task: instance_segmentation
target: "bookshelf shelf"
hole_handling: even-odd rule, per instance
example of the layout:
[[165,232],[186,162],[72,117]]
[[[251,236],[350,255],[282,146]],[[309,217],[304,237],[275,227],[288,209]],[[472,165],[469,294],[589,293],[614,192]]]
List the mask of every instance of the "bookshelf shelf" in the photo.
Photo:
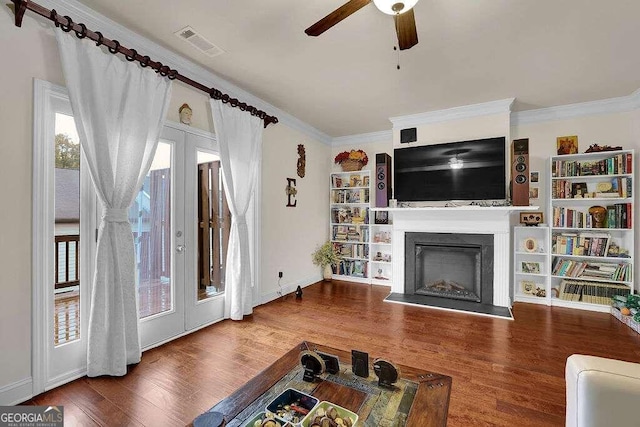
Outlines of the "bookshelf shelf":
[[582,277],[584,276],[577,277],[565,276],[555,275],[551,275],[551,278],[564,279],[569,279],[585,281],[592,282],[606,283],[619,284],[628,286],[632,286],[634,282],[620,281],[613,280],[607,279],[603,279],[591,277]]
[[[549,258],[546,268],[548,276],[547,301],[549,305],[605,312],[609,311],[609,302],[612,294],[636,291],[633,267],[635,242],[634,231],[635,154],[633,150],[622,150],[571,155],[551,156],[548,165],[548,186],[547,191]],[[604,217],[597,220],[590,211],[590,207],[599,207],[591,212],[602,211]]]

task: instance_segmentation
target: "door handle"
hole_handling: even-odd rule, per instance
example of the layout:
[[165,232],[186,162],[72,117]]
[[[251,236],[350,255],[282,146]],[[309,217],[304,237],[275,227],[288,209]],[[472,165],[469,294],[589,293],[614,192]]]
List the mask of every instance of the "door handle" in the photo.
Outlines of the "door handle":
[[184,245],[178,245],[176,248],[176,252],[179,253],[183,253],[185,250],[186,249]]

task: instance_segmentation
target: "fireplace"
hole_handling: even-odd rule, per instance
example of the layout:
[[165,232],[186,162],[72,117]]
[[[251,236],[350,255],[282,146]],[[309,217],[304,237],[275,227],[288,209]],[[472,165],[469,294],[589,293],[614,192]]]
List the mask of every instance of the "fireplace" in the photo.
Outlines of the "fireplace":
[[440,233],[416,232],[407,232],[405,236],[405,295],[423,295],[431,297],[445,298],[483,304],[493,304],[493,277],[494,265],[493,261],[494,245],[492,234]]

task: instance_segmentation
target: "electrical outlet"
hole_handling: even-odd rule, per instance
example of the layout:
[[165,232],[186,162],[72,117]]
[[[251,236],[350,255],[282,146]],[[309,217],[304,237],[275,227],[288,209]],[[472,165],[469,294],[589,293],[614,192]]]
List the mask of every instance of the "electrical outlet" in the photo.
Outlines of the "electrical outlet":
[[278,273],[278,277],[281,278],[283,277],[283,272],[281,271],[279,272]]

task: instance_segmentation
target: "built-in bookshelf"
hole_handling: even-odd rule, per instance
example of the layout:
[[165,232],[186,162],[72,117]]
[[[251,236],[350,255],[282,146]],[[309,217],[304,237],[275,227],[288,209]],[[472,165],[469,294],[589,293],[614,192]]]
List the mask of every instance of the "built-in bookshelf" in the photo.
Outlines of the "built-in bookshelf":
[[392,274],[392,217],[389,211],[374,209],[372,211],[371,238],[370,242],[371,248],[371,283],[391,286]]
[[332,245],[340,257],[340,262],[333,269],[333,277],[342,280],[348,280],[366,283],[370,283],[371,279],[370,242],[371,237],[370,210],[370,171],[365,171],[331,173],[330,178],[330,237]]
[[635,291],[634,280],[634,206],[633,187],[635,183],[633,150],[625,150],[568,155],[550,157],[548,172],[548,208],[550,259],[548,267],[549,283],[547,304],[608,312],[612,295],[623,295]]
[[548,272],[550,247],[549,242],[549,228],[542,226],[516,226],[513,231],[514,263],[514,301],[544,304],[549,304],[549,276]]

